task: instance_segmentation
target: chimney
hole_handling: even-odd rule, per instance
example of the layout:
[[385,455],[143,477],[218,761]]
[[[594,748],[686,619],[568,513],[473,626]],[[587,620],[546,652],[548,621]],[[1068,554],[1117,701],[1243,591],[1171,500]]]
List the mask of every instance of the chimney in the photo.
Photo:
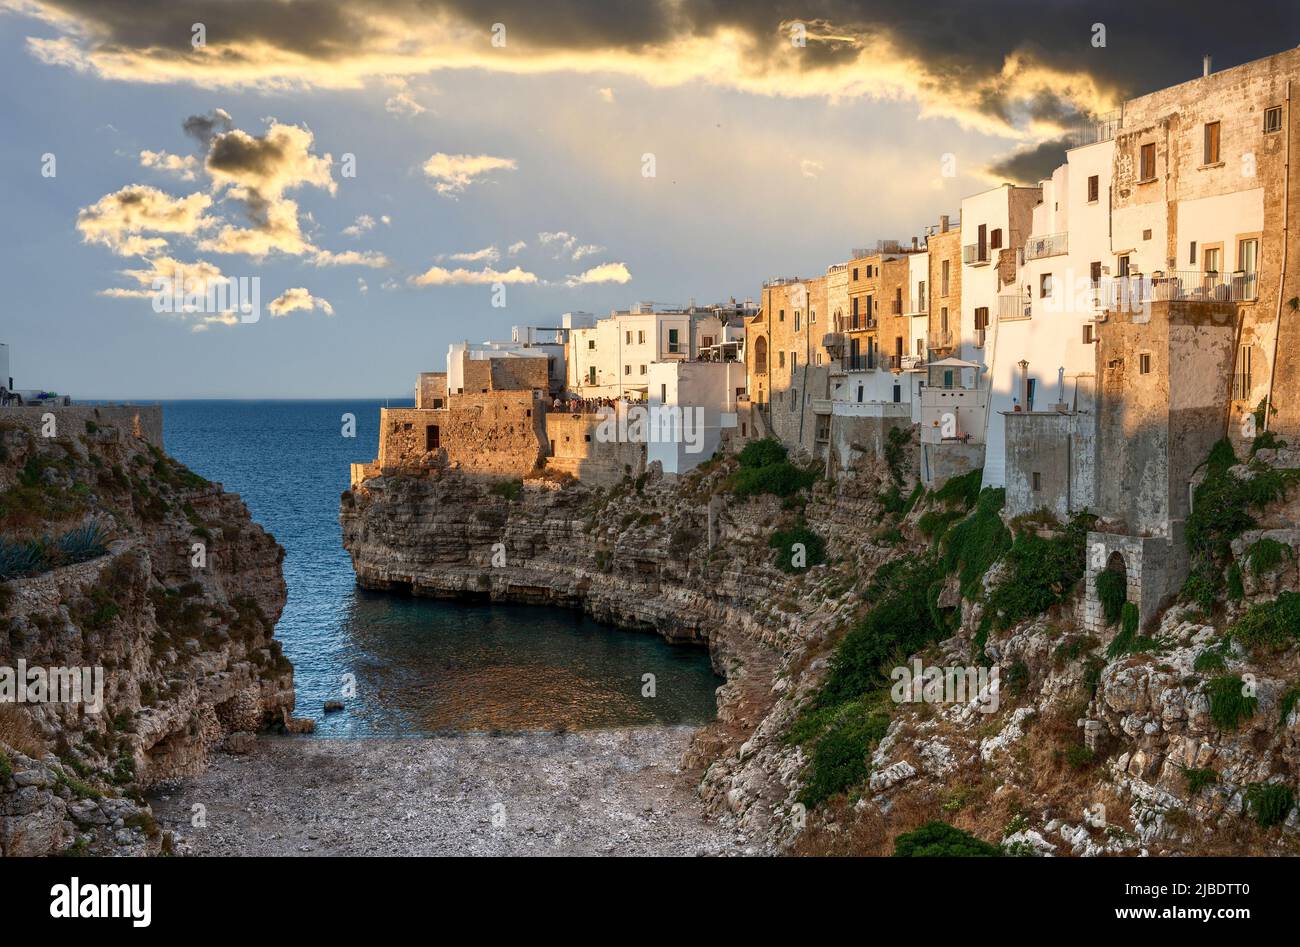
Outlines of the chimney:
[[940,233],[947,233],[949,229],[949,215],[941,215],[940,220]]
[[1212,62],[1211,55],[1207,53],[1203,57],[1203,77],[1208,77],[1211,72],[1211,64]]
[[913,251],[917,251],[919,248],[918,237],[913,235],[912,240],[912,247]]

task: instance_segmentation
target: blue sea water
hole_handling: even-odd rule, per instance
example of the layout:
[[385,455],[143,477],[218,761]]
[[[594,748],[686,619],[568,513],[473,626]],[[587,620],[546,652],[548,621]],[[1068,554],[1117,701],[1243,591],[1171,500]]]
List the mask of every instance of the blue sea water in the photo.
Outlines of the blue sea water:
[[[417,736],[450,731],[586,729],[641,724],[699,724],[714,718],[716,678],[704,650],[671,645],[651,633],[623,631],[594,621],[578,612],[550,607],[453,603],[370,592],[356,588],[349,558],[342,547],[338,513],[340,494],[348,487],[349,463],[372,460],[376,452],[380,401],[164,401],[164,432],[166,451],[198,473],[241,495],[255,519],[284,546],[288,602],[275,632],[295,668],[299,715],[315,718],[319,734],[338,736]],[[356,438],[342,437],[344,413],[356,416]],[[345,711],[324,715],[323,702],[343,698]],[[643,697],[643,675],[654,674],[655,697]],[[347,675],[355,675],[356,697],[341,696]]]

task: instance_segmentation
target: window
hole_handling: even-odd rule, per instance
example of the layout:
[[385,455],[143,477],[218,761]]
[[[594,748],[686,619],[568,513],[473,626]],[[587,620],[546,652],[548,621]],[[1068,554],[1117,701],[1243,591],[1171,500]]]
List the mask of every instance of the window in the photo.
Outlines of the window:
[[1140,171],[1139,180],[1143,182],[1154,180],[1156,175],[1155,148],[1155,143],[1141,145],[1140,152]]
[[1190,244],[1189,263],[1194,266],[1197,264],[1197,241],[1192,240]]
[[859,325],[859,301],[860,297],[852,297],[852,327],[856,329]]
[[702,336],[701,343],[703,347],[710,347],[714,344],[714,340],[712,336],[706,335]]
[[778,367],[785,368],[786,354],[784,350],[778,350]]
[[1099,175],[1093,175],[1088,177],[1087,182],[1087,202],[1094,203],[1099,200]]
[[1000,249],[1002,246],[1002,228],[996,228],[991,231],[989,244],[991,249]]
[[679,330],[671,327],[668,331],[668,349],[669,353],[680,353]]
[[1139,373],[1144,375],[1151,373],[1151,356],[1147,353],[1142,353],[1139,357]]
[[790,403],[790,407],[792,412],[795,410],[799,402],[799,393],[798,389],[792,389],[792,398]]
[[797,371],[798,365],[798,353],[793,351],[790,354],[790,365],[792,374]]
[[946,333],[949,329],[949,324],[948,307],[942,307],[940,315],[941,321],[941,330]]
[[950,261],[944,260],[941,264],[941,295],[945,296],[949,295],[949,281]]
[[645,330],[639,330],[637,334],[637,341],[640,345],[645,343]]
[[592,385],[596,385],[596,366],[590,366],[588,370],[588,384]]
[[784,322],[785,318],[785,310],[781,309],[779,312],[779,317],[778,321]]
[[1238,259],[1237,268],[1243,273],[1242,299],[1254,299],[1257,295],[1257,282],[1259,242],[1258,238],[1239,239],[1238,246]]
[[856,282],[859,278],[859,273],[858,268],[852,268],[852,280]]
[[987,224],[981,224],[978,226],[977,241],[977,261],[982,261],[987,260],[987,250],[988,246],[987,235]]
[[1094,328],[1094,324],[1090,322],[1084,324],[1082,328],[1082,340],[1083,344],[1091,344],[1095,342]]
[[800,331],[801,318],[801,314],[799,310],[794,310],[794,329],[796,332]]
[[588,350],[595,350],[596,346],[595,340],[588,340]]
[[977,331],[982,330],[987,328],[989,319],[989,311],[988,307],[976,307],[974,314],[975,323],[974,327]]
[[1209,165],[1217,164],[1220,159],[1220,122],[1205,123],[1204,131],[1203,165]]
[[437,451],[440,447],[440,430],[438,425],[431,425],[426,428],[426,451]]
[[1090,263],[1090,280],[1095,288],[1100,283],[1102,274],[1101,270],[1102,266],[1101,261],[1095,261]]
[[625,376],[631,374],[631,364],[625,364],[624,368],[624,372]]
[[915,354],[919,357],[924,356],[925,350],[925,340],[919,337],[916,341],[915,350],[916,348]]
[[1052,292],[1052,274],[1046,273],[1040,275],[1040,298],[1047,298],[1051,296]]
[[1152,230],[1148,228],[1143,230],[1142,237],[1143,241],[1149,241],[1152,237]]
[[1127,277],[1130,272],[1130,267],[1131,259],[1129,255],[1125,254],[1120,256],[1118,259],[1118,275],[1121,277]]
[[1266,109],[1264,115],[1264,133],[1272,133],[1280,131],[1282,126],[1282,106],[1275,106]]
[[872,320],[873,306],[873,296],[869,295],[865,297],[866,307],[865,316],[868,323]]
[[661,400],[660,398],[661,405],[667,403],[666,384],[661,384]]
[[1035,493],[1041,491],[1041,473],[1036,471],[1032,473],[1032,489]]
[[626,344],[632,344],[632,330],[627,330],[625,336],[626,334],[625,340]]
[[917,286],[917,295],[918,301],[916,311],[924,311],[927,309],[926,300],[926,285],[925,281],[918,281]]
[[641,364],[639,367],[639,374],[643,376],[647,374],[647,365]]
[[1205,273],[1219,273],[1221,266],[1221,248],[1217,247],[1207,248],[1203,251],[1204,260],[1203,269]]

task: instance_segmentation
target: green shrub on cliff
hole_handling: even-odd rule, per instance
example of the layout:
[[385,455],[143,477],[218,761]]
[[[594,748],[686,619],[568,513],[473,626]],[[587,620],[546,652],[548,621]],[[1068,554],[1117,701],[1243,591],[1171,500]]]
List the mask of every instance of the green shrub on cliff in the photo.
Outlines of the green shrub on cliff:
[[776,561],[777,566],[784,571],[791,573],[800,573],[811,567],[825,562],[825,539],[804,525],[800,524],[788,530],[779,530],[770,535],[768,546],[778,551]]
[[1285,649],[1300,640],[1300,593],[1282,591],[1274,601],[1252,604],[1247,610],[1244,616],[1231,627],[1230,631],[1233,637],[1248,647],[1257,649],[1268,648],[1278,650]]
[[1258,540],[1247,549],[1246,554],[1249,561],[1251,574],[1257,577],[1262,576],[1290,557],[1291,553],[1290,547],[1267,536]]
[[1000,512],[1005,502],[1005,488],[989,488],[980,493],[973,513],[946,531],[942,544],[946,568],[959,576],[962,596],[970,601],[976,599],[983,578],[993,564],[1011,545],[1011,535],[1001,520]]
[[968,832],[941,821],[936,820],[925,824],[913,831],[899,835],[895,840],[894,857],[995,857],[1003,854],[998,847],[982,840]]
[[1253,818],[1260,827],[1266,828],[1282,823],[1286,818],[1294,804],[1294,794],[1289,787],[1281,783],[1256,783],[1247,787],[1245,796]]
[[962,475],[950,478],[937,490],[932,495],[932,499],[939,504],[959,503],[962,509],[969,510],[977,501],[981,493],[982,475],[982,467]]
[[491,486],[489,492],[493,495],[502,497],[512,502],[518,500],[522,494],[523,485],[522,480],[516,479],[511,480],[504,480],[498,481]]
[[994,628],[1000,631],[1048,610],[1069,596],[1083,576],[1087,533],[1097,518],[1085,512],[1073,518],[1061,532],[1049,538],[1032,531],[1020,532],[1004,556],[1004,572],[988,595],[988,612],[994,616]]
[[786,448],[775,439],[767,438],[747,444],[739,454],[739,468],[731,479],[731,490],[736,497],[742,499],[759,494],[769,494],[781,497],[788,497],[811,486],[818,476],[815,471],[802,470],[788,460]]
[[1214,678],[1206,685],[1211,717],[1219,728],[1225,730],[1235,729],[1245,720],[1255,715],[1258,707],[1258,700],[1255,696],[1246,694],[1244,683],[1239,676],[1227,675]]
[[1123,606],[1127,600],[1127,585],[1125,573],[1114,569],[1107,569],[1097,574],[1095,581],[1096,591],[1107,625],[1114,624],[1120,617]]
[[889,725],[889,714],[870,710],[863,701],[854,701],[842,706],[831,716],[826,730],[812,747],[807,779],[799,798],[806,806],[811,807],[866,780],[870,772],[869,755],[883,737]]

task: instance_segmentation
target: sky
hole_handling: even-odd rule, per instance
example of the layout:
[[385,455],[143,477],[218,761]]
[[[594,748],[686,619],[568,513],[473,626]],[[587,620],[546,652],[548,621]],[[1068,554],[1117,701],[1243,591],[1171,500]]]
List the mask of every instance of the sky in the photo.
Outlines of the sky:
[[[769,276],[814,276],[879,238],[908,241],[972,194],[1005,180],[1032,184],[1062,159],[1062,135],[1084,116],[1112,110],[1126,97],[1196,77],[1207,52],[1219,69],[1278,51],[1300,39],[1300,5],[1257,5],[1239,24],[1218,5],[1022,0],[1010,3],[722,0],[501,2],[338,0],[0,0],[0,273],[8,290],[0,307],[0,342],[9,343],[14,383],[88,399],[408,397],[418,371],[443,370],[448,343],[509,337],[511,325],[553,325],[564,311],[604,313],[645,300],[663,305],[755,298]],[[258,280],[257,321],[209,309],[202,289],[246,285]],[[177,278],[200,295],[168,313],[158,290]]]

